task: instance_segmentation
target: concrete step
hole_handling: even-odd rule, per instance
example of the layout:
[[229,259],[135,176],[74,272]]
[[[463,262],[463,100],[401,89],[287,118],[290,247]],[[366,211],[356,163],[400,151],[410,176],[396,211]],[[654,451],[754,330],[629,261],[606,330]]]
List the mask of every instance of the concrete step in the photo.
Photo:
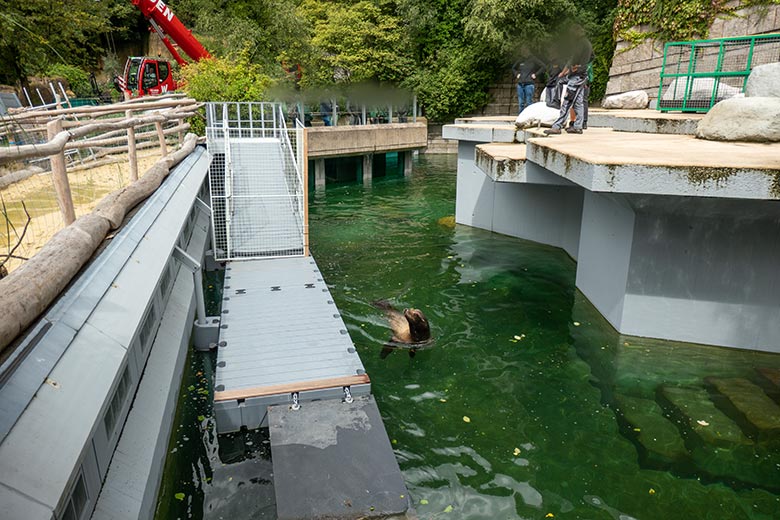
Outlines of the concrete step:
[[647,452],[648,458],[664,463],[669,463],[684,459],[689,456],[681,436],[676,426],[664,416],[664,412],[655,400],[620,395],[616,395],[615,399],[618,406],[617,412],[630,427],[630,432]]
[[662,405],[670,407],[678,417],[680,424],[704,443],[715,446],[732,447],[736,445],[750,445],[754,443],[744,434],[739,426],[714,405],[706,389],[699,387],[680,387],[664,385],[659,388],[659,396]]
[[727,412],[732,410],[738,414],[739,419],[743,419],[748,425],[747,429],[756,434],[759,440],[780,438],[780,407],[758,386],[743,378],[717,378],[711,377],[706,379],[707,383],[713,386],[718,393],[725,397],[729,405]]

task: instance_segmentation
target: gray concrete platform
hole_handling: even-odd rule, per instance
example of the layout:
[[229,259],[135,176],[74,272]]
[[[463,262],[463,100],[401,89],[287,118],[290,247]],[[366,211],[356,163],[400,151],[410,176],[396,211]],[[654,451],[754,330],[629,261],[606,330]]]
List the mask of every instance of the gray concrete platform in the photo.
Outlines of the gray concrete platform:
[[320,401],[303,404],[299,410],[291,410],[289,406],[272,406],[269,411],[269,422],[278,516],[279,520],[384,518],[405,516],[410,507],[409,495],[389,441],[377,406],[372,396],[358,397],[350,404],[336,400]]
[[780,198],[780,144],[706,141],[685,135],[653,134],[618,132],[609,129],[591,128],[581,135],[563,134],[546,138],[532,138],[527,143],[527,159],[593,192],[636,193],[642,194],[776,200]]
[[611,128],[616,131],[628,132],[693,135],[699,122],[705,114],[693,113],[671,113],[648,109],[642,110],[611,110],[596,108],[590,108],[589,113],[589,119],[588,123],[591,128],[598,127]]
[[232,262],[226,268],[214,401],[219,433],[238,430],[242,427],[255,428],[266,424],[267,406],[291,402],[296,393],[301,401],[326,398],[340,398],[347,386],[354,395],[370,393],[370,381],[313,257],[292,257],[275,259]]

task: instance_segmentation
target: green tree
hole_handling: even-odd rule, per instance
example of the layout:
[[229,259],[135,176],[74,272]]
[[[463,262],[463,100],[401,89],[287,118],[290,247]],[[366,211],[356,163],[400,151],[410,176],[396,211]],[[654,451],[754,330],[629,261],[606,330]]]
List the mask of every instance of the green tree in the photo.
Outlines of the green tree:
[[304,71],[303,85],[323,85],[343,83],[359,83],[372,80],[383,82],[399,82],[408,76],[412,69],[407,38],[400,19],[388,10],[383,10],[380,4],[367,0],[351,4],[333,0],[328,1],[304,0],[297,11],[306,24],[310,43],[307,55],[302,56]]
[[117,0],[98,2],[91,0],[63,0],[56,2],[45,0],[6,0],[0,13],[0,31],[3,35],[0,41],[0,82],[15,84],[26,82],[28,76],[45,72],[51,65],[58,64],[72,65],[89,70],[96,69],[104,52],[105,36],[116,27],[127,27],[134,18],[128,9],[128,2]]

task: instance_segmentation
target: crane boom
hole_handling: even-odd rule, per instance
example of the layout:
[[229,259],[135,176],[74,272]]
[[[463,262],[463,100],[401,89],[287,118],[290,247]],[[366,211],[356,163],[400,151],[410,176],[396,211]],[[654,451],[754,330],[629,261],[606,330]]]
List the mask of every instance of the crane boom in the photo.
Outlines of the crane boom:
[[[208,52],[183,24],[163,0],[132,0],[133,5],[138,8],[159,34],[160,30],[164,33],[161,37],[164,43],[170,50],[172,46],[163,35],[166,35],[177,44],[182,51],[195,61],[211,57]],[[172,53],[175,57],[178,53]],[[181,62],[179,57],[177,61]]]

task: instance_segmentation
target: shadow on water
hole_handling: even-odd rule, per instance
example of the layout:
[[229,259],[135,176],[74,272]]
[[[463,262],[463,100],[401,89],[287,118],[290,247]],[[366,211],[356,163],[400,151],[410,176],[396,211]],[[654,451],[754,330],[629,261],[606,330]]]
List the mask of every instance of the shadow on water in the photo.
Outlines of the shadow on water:
[[[723,394],[746,388],[759,390],[752,401],[770,411],[780,397],[757,369],[780,369],[780,356],[774,355],[619,336],[575,288],[576,263],[558,249],[453,224],[456,158],[420,157],[412,177],[387,176],[370,184],[341,184],[310,195],[312,250],[366,367],[394,449],[420,518],[499,519],[559,517],[599,519],[776,518],[780,507],[780,447],[775,431],[756,429],[753,410],[736,410]],[[247,432],[215,439],[210,404],[213,356],[191,353],[186,370],[156,518],[274,518],[273,490],[267,432]],[[387,320],[370,302],[386,298],[397,307],[418,307],[429,317],[435,344],[412,357],[396,354],[380,360],[381,348],[389,338]],[[220,279],[209,277],[207,285],[221,286]]]

